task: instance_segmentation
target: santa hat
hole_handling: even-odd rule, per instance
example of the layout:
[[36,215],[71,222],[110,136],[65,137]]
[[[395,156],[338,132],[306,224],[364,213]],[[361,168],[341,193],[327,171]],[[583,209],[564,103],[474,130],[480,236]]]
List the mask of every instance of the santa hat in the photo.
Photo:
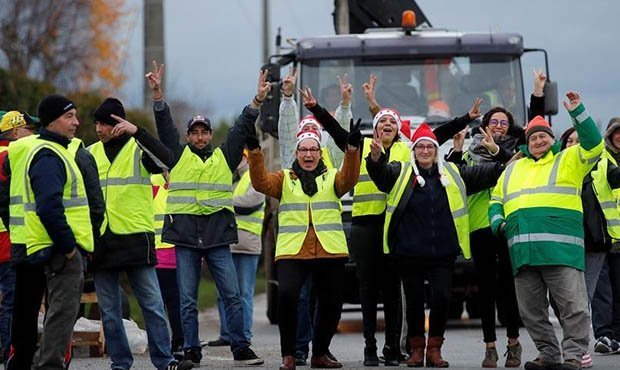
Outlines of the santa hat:
[[542,116],[538,115],[533,118],[528,124],[525,131],[526,141],[529,141],[529,138],[533,133],[542,131],[548,133],[551,137],[555,137],[552,130],[550,125]]
[[299,132],[297,135],[297,140],[296,147],[299,147],[300,143],[304,140],[307,139],[311,139],[316,141],[320,148],[321,146],[321,142],[320,135],[317,131],[311,130],[309,131],[303,132]]
[[392,117],[396,120],[399,132],[400,130],[402,125],[402,121],[400,115],[396,109],[390,108],[384,108],[377,113],[373,119],[373,130],[377,128],[376,127],[379,121],[383,116],[387,115]]
[[414,146],[422,140],[430,141],[437,149],[437,153],[435,159],[438,165],[438,171],[440,175],[440,180],[443,186],[447,188],[449,181],[444,172],[443,165],[439,158],[439,145],[437,139],[430,126],[424,121],[413,134],[411,138],[411,164],[417,180],[421,187],[425,186],[425,179],[420,175],[419,170],[416,164],[415,151]]
[[322,127],[322,126],[314,116],[310,115],[303,117],[302,119],[298,124],[298,132],[301,132],[304,127],[305,126],[311,124],[317,125],[321,131]]

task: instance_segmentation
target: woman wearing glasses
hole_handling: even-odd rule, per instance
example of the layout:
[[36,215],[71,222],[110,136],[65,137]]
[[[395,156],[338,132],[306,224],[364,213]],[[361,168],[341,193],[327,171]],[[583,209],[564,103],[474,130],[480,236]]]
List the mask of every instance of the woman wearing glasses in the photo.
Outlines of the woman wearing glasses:
[[[496,303],[502,304],[498,308],[502,322],[506,326],[507,336],[507,346],[505,367],[520,367],[522,348],[518,340],[520,320],[507,244],[505,239],[494,236],[490,228],[488,210],[491,189],[486,189],[468,197],[471,251],[478,277],[480,310],[483,332],[483,337],[486,347],[482,367],[496,367],[499,358],[496,346]],[[484,163],[506,163],[511,159],[525,139],[523,128],[515,124],[512,114],[503,107],[494,107],[485,114],[479,127],[472,136],[472,142],[464,154],[463,149],[465,131],[454,137],[454,147],[447,157],[448,161],[472,166]],[[530,102],[530,116],[544,115],[544,101],[543,92],[546,76],[541,72],[534,71],[535,86]]]
[[342,169],[327,169],[321,157],[321,141],[317,132],[312,130],[298,133],[295,151],[295,159],[290,169],[268,173],[265,167],[263,154],[255,136],[248,140],[250,176],[253,187],[258,191],[279,200],[279,222],[275,256],[278,282],[278,309],[282,363],[280,369],[295,369],[295,355],[297,312],[297,303],[301,288],[308,276],[312,276],[318,303],[315,322],[311,366],[322,368],[341,368],[342,364],[327,357],[329,346],[338,324],[343,300],[344,266],[349,254],[342,225],[340,197],[352,189],[358,179],[360,163],[359,146],[361,135],[358,124],[351,127]]

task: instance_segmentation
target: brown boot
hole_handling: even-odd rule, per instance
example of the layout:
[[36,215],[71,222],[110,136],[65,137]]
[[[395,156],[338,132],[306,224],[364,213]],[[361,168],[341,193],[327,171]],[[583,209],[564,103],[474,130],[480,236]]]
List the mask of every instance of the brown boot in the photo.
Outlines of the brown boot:
[[407,367],[424,367],[424,358],[425,340],[425,336],[417,336],[415,337],[409,337],[408,339],[411,352],[408,360],[407,361]]
[[279,368],[279,370],[296,370],[295,357],[293,356],[285,356],[282,358],[282,362]]
[[428,340],[426,355],[426,367],[432,367],[445,368],[449,367],[449,363],[442,359],[441,352],[441,347],[445,338],[437,337],[429,337]]

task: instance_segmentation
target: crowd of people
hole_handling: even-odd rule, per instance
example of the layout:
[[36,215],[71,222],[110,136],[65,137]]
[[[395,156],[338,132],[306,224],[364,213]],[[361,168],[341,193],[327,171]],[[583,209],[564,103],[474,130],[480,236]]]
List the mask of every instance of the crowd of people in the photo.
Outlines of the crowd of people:
[[[534,91],[531,95],[528,122],[515,122],[509,107],[495,106],[481,113],[483,99],[475,98],[468,112],[433,128],[424,122],[415,128],[407,127],[396,109],[380,105],[375,98],[376,75],[361,87],[372,116],[372,137],[364,137],[350,107],[353,88],[345,75],[338,80],[341,102],[333,113],[318,103],[309,87],[297,90],[310,114],[299,120],[299,108],[295,99],[297,72],[292,68],[282,81],[278,128],[281,170],[269,172],[256,130],[259,111],[272,88],[266,71],[260,71],[256,93],[230,128],[221,146],[212,146],[213,128],[207,116],[193,116],[179,132],[162,92],[163,66],[153,62],[153,70],[145,76],[151,90],[157,137],[128,121],[121,100],[106,98],[91,117],[99,141],[86,147],[76,135],[78,106],[63,95],[48,95],[40,101],[36,117],[20,111],[5,111],[0,122],[0,344],[6,369],[67,369],[70,364],[73,327],[79,312],[85,273],[92,275],[112,369],[131,369],[133,360],[123,323],[123,295],[119,278],[124,272],[144,315],[150,358],[156,369],[185,370],[201,366],[203,348],[199,338],[198,291],[203,263],[216,283],[220,334],[209,346],[229,346],[236,366],[257,366],[265,363],[251,348],[253,303],[267,196],[278,205],[278,219],[275,261],[278,284],[278,320],[283,370],[309,364],[313,368],[342,368],[329,346],[339,324],[343,301],[345,262],[352,258],[356,265],[363,320],[363,366],[379,366],[376,307],[383,302],[386,336],[381,350],[384,366],[449,367],[442,353],[456,257],[472,258],[478,275],[483,342],[482,367],[498,367],[496,307],[500,301],[507,332],[505,367],[518,367],[523,363],[519,332],[523,323],[539,354],[522,365],[528,370],[560,369],[573,370],[591,366],[590,327],[594,329],[596,353],[620,352],[620,274],[620,213],[617,200],[620,193],[620,118],[613,118],[602,136],[576,92],[568,92],[564,104],[574,125],[557,140],[544,115],[545,74],[534,70]],[[341,197],[353,191],[350,241],[343,230]],[[561,346],[548,317],[551,305],[564,331]],[[38,341],[37,322],[42,300],[46,309],[42,335]],[[452,149],[443,157],[438,147],[452,139]],[[428,109],[441,106],[440,101],[432,101]],[[424,308],[430,308],[428,327]],[[401,350],[401,334],[407,337]]]

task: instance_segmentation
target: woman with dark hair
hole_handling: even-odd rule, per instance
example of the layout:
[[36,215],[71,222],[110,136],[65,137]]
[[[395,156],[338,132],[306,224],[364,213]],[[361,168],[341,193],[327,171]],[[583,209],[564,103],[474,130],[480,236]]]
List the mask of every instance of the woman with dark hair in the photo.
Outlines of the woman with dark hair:
[[563,150],[579,143],[579,139],[578,134],[574,127],[571,127],[565,131],[561,136],[560,138],[561,146],[561,150]]

